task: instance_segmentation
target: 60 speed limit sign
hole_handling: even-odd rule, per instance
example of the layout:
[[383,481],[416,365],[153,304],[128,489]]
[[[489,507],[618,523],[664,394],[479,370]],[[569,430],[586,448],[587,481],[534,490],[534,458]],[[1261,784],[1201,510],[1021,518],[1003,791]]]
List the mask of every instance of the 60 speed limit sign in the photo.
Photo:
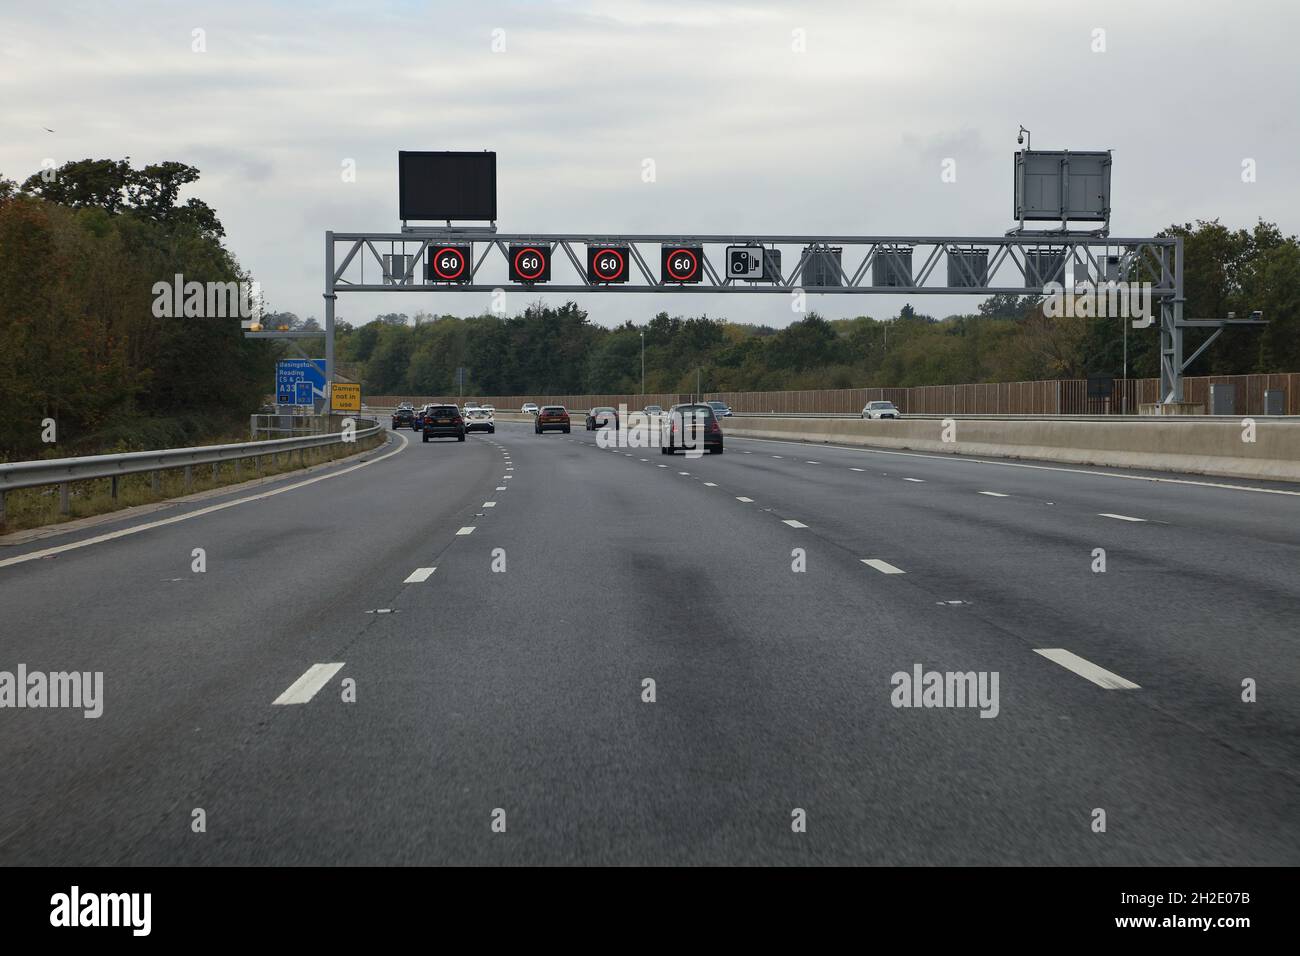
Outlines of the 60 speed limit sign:
[[447,245],[430,248],[427,262],[426,277],[429,282],[469,282],[471,273],[470,262],[473,249],[468,245]]
[[512,281],[525,282],[550,281],[551,249],[549,245],[542,244],[538,245],[509,245],[509,276]]
[[699,283],[702,279],[703,247],[683,245],[678,246],[664,245],[661,249],[661,283]]
[[624,283],[628,282],[629,248],[625,246],[589,246],[587,250],[587,265],[588,281],[592,283]]

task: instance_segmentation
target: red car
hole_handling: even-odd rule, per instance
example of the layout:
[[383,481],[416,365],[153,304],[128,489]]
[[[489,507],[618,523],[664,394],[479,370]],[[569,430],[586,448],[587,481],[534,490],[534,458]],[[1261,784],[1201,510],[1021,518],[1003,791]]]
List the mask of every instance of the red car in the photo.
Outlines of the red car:
[[559,430],[566,434],[570,432],[570,419],[566,408],[562,406],[549,405],[541,407],[535,421],[535,433],[540,435],[548,429]]

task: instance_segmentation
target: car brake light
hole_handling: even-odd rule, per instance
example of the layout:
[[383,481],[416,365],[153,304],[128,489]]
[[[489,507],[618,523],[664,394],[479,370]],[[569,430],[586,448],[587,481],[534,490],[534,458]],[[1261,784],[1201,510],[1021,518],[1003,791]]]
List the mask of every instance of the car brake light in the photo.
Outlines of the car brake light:
[[715,421],[710,424],[709,431],[715,433],[719,432],[720,430],[718,423]]

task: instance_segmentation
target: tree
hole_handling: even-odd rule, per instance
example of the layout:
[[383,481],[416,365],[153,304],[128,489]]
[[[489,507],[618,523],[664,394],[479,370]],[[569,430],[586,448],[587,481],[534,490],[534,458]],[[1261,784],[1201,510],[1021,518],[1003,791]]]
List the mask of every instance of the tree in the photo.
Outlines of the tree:
[[1042,304],[1043,298],[1039,295],[1027,295],[1022,297],[1014,293],[999,293],[991,296],[978,305],[980,315],[988,317],[1021,319],[1030,314]]

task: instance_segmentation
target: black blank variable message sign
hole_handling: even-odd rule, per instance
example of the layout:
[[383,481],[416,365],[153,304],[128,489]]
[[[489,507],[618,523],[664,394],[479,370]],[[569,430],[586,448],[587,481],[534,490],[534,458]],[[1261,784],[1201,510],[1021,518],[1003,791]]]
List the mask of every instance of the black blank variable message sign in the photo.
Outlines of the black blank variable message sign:
[[496,188],[496,152],[443,152],[399,151],[399,212],[401,220],[497,220]]

